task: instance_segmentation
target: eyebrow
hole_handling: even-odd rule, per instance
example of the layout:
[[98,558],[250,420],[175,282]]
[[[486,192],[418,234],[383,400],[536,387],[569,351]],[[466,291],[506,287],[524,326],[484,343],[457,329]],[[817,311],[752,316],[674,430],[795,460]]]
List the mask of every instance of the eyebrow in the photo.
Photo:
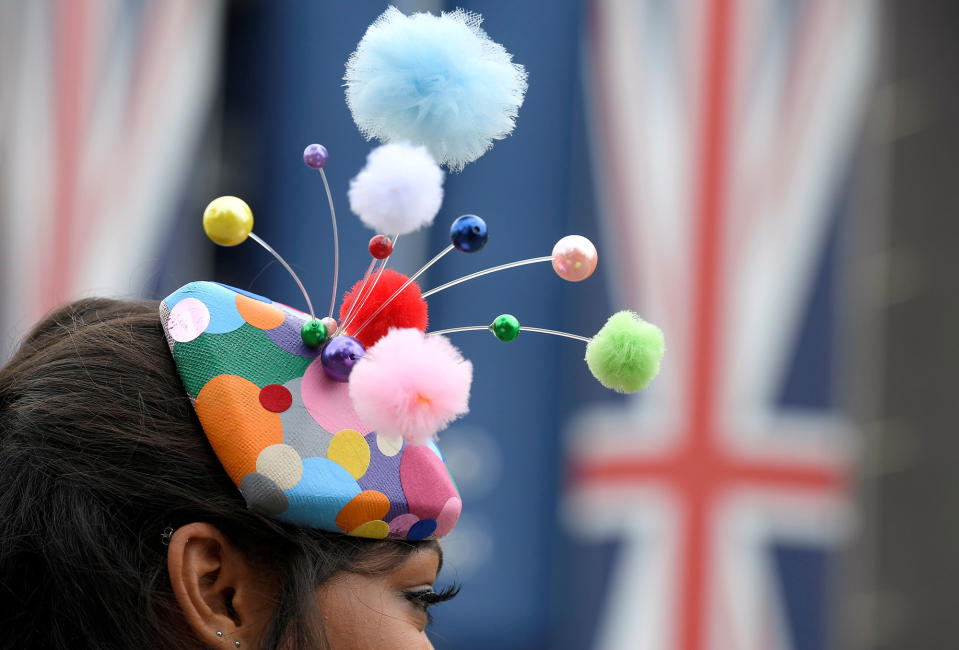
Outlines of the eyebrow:
[[429,540],[426,546],[431,549],[435,551],[438,557],[438,565],[436,573],[437,577],[442,570],[444,561],[444,554],[441,546],[438,541],[434,540]]

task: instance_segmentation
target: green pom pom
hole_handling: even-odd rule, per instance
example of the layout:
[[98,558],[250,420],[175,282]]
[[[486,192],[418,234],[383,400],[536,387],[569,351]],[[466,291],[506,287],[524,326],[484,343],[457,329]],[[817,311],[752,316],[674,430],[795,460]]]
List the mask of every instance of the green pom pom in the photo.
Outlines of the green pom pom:
[[641,319],[637,314],[624,310],[613,315],[587,345],[585,359],[590,370],[599,382],[606,387],[622,393],[631,393],[644,389],[658,373],[665,347],[663,333],[658,327]]

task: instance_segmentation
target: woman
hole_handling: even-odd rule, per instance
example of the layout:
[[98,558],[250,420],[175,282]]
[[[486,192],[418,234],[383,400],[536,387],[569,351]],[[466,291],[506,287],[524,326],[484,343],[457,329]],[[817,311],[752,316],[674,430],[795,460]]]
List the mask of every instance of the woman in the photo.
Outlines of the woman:
[[161,329],[157,303],[85,299],[57,310],[36,326],[0,376],[0,647],[21,648],[363,648],[432,648],[425,632],[431,606],[455,596],[457,589],[432,590],[443,559],[439,543],[369,540],[289,525],[250,511],[211,449],[181,383]]

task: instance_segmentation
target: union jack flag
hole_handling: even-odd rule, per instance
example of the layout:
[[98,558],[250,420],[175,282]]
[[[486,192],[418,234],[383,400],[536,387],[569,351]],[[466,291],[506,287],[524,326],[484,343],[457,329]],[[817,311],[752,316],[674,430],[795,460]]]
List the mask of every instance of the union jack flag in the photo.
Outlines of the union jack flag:
[[660,0],[595,0],[591,3],[587,54],[596,176],[605,200],[605,264],[613,266],[616,297],[662,327],[668,339],[662,374],[644,396],[621,408],[585,413],[574,423],[566,510],[574,529],[594,540],[620,540],[593,646],[603,650],[798,650],[768,546],[779,539],[826,549],[847,537],[854,513],[850,491],[853,436],[837,412],[824,408],[784,409],[778,397],[794,358],[814,281],[830,239],[869,96],[877,48],[877,10],[872,0],[714,0],[671,2]]
[[224,5],[220,0],[193,2],[185,0],[47,0],[27,3],[0,2],[0,241],[0,291],[5,307],[0,312],[0,341],[7,343],[55,305],[86,293],[109,295],[141,294],[165,253],[171,224],[180,206],[218,87],[220,37]]

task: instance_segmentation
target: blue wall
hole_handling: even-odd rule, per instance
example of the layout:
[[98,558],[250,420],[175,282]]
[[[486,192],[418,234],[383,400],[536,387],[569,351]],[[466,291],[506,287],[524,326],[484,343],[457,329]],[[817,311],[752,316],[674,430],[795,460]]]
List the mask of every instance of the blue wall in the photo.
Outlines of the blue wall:
[[[462,521],[447,542],[447,578],[464,582],[462,595],[435,611],[434,639],[438,648],[547,648],[556,546],[556,515],[560,476],[559,433],[566,404],[556,377],[561,371],[587,373],[579,343],[529,333],[506,345],[481,332],[455,335],[454,342],[475,365],[470,415],[441,438],[441,445],[465,470],[460,486],[465,501]],[[279,3],[240,5],[232,19],[224,116],[227,126],[225,149],[237,151],[236,170],[254,169],[256,174],[228,174],[223,191],[248,197],[256,215],[256,230],[299,271],[319,312],[330,300],[332,253],[328,211],[319,176],[303,165],[300,152],[311,142],[323,142],[332,156],[327,167],[341,228],[341,290],[360,278],[369,260],[365,246],[371,235],[350,212],[345,191],[373,145],[362,140],[348,113],[342,87],[343,66],[370,22],[386,7],[383,3]],[[577,99],[579,3],[536,2],[514,3],[463,3],[459,6],[483,13],[487,32],[529,70],[530,88],[514,134],[459,174],[447,176],[444,206],[431,232],[411,244],[430,256],[447,245],[449,222],[463,213],[479,214],[487,221],[491,235],[486,249],[475,255],[450,255],[432,269],[421,286],[427,288],[471,272],[508,261],[549,254],[555,241],[568,232],[570,175],[584,171],[584,160],[571,156],[573,111]],[[599,291],[598,279],[571,287],[560,280],[546,263],[484,278],[442,293],[430,300],[431,329],[488,323],[499,313],[514,313],[524,324],[561,329],[569,291]],[[218,251],[218,278],[298,307],[302,302],[292,281],[255,246]],[[474,476],[469,471],[475,462],[485,469]]]

